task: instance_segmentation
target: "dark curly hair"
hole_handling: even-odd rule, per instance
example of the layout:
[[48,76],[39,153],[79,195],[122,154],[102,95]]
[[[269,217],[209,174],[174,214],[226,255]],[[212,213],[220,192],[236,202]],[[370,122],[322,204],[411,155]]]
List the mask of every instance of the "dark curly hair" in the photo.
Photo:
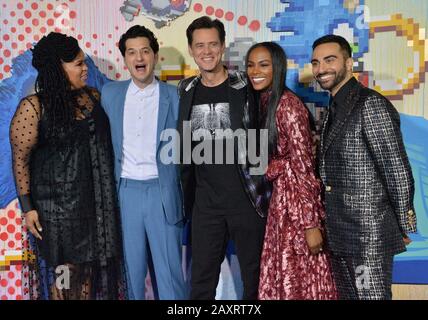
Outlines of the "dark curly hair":
[[33,55],[32,64],[38,72],[35,84],[35,91],[39,99],[45,117],[47,122],[46,137],[53,140],[62,137],[71,127],[75,117],[74,110],[75,103],[70,83],[62,66],[62,62],[70,62],[74,60],[81,50],[76,39],[70,36],[55,32],[51,32],[37,43],[31,51]]
[[157,39],[151,30],[141,25],[134,25],[134,26],[128,29],[121,37],[119,41],[119,49],[123,57],[125,56],[126,48],[126,40],[140,37],[144,37],[148,39],[150,44],[151,49],[153,50],[154,54],[158,53],[159,49],[159,45]]

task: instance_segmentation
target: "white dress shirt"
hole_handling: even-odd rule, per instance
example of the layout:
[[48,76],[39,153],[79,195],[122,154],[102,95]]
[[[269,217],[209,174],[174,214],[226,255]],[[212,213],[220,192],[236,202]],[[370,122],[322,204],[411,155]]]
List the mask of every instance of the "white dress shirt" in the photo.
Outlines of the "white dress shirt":
[[122,171],[120,177],[137,180],[146,180],[158,177],[158,172],[156,160],[156,153],[157,129],[159,102],[159,84],[155,77],[153,82],[144,89],[140,89],[132,80],[127,91],[124,109],[123,130]]

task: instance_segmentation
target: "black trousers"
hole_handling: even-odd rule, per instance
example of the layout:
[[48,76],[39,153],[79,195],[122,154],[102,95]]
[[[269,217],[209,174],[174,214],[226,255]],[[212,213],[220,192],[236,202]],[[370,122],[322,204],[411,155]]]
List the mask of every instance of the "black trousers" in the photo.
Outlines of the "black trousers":
[[219,279],[221,265],[224,259],[229,239],[233,240],[240,267],[241,277],[243,284],[243,300],[253,300],[257,299],[260,268],[260,260],[264,237],[266,219],[258,216],[256,212],[248,212],[244,214],[226,214],[218,215],[199,212],[194,210],[192,218],[192,252],[191,287],[190,299],[195,300],[214,300]]

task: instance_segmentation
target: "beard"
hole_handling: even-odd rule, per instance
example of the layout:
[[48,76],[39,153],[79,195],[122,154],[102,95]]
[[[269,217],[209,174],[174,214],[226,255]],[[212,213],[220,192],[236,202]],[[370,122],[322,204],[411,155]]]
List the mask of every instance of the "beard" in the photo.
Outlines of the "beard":
[[[333,73],[331,72],[327,72],[320,74],[317,75],[316,79],[317,81],[320,85],[322,89],[326,90],[331,91],[336,87],[345,79],[347,75],[346,70],[346,64],[344,64],[342,68],[338,71]],[[320,79],[323,75],[334,74],[335,76],[332,82],[327,82],[323,83]]]

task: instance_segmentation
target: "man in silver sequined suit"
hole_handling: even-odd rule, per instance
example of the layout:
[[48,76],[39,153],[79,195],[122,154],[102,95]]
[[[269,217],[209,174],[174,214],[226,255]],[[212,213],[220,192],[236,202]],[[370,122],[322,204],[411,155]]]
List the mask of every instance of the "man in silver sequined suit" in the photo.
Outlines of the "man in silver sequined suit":
[[416,218],[413,206],[414,182],[401,135],[399,114],[390,102],[380,94],[361,85],[352,75],[353,64],[352,53],[349,43],[343,38],[335,35],[327,35],[315,41],[313,45],[312,66],[313,75],[322,88],[331,91],[330,106],[322,127],[319,164],[320,175],[325,188],[326,222],[327,240],[331,251],[334,276],[340,299],[391,299],[392,268],[394,255],[403,252],[411,241],[406,234],[416,231]]

